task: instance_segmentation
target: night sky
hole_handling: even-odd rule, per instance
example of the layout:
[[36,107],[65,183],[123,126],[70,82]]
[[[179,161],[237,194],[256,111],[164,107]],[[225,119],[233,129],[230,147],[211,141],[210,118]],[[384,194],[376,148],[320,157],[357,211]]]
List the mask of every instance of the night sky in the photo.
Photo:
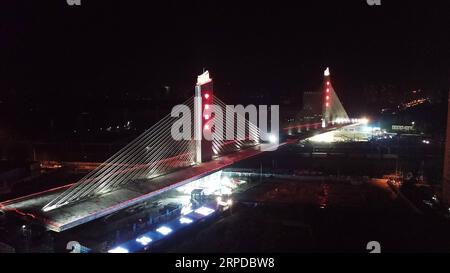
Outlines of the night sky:
[[382,6],[368,6],[365,0],[339,1],[169,1],[116,1],[82,0],[82,6],[68,6],[65,0],[43,1],[2,1],[0,11],[0,95],[12,92],[48,102],[52,105],[64,105],[68,98],[108,95],[120,95],[127,92],[144,94],[156,90],[162,86],[170,86],[172,91],[182,97],[193,90],[194,79],[204,68],[209,69],[215,81],[216,91],[219,97],[268,94],[274,98],[283,95],[292,97],[320,86],[324,67],[330,66],[335,88],[346,106],[350,107],[361,99],[360,91],[367,84],[396,84],[402,89],[433,88],[448,89],[450,53],[449,30],[449,8],[444,1],[382,1]]

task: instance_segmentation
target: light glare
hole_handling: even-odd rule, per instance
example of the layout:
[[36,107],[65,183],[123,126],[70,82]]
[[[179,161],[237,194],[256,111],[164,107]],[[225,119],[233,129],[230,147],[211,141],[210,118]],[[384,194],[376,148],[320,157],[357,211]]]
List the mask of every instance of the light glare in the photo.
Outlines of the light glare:
[[126,253],[130,252],[126,249],[122,247],[118,247],[114,248],[108,251],[108,253]]
[[189,224],[193,222],[193,220],[189,218],[185,217],[181,217],[179,220],[181,224]]
[[142,236],[142,237],[136,239],[136,241],[140,243],[144,246],[148,245],[152,240],[152,239],[146,236]]
[[172,232],[172,229],[166,226],[162,226],[156,230],[158,232],[162,234],[162,235],[166,235]]
[[277,138],[275,135],[271,134],[269,137],[269,141],[272,143],[276,143],[278,139]]
[[197,213],[205,216],[209,215],[214,212],[214,210],[206,207],[201,207],[196,210],[194,211]]

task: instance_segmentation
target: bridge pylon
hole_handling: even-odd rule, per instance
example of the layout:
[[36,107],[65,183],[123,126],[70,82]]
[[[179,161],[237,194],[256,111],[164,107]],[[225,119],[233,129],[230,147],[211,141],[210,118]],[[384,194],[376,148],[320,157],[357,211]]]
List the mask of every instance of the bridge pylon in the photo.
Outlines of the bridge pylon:
[[212,140],[205,139],[203,132],[207,130],[211,130],[215,129],[209,127],[208,122],[212,117],[212,112],[211,111],[214,99],[213,86],[213,82],[209,75],[209,71],[205,71],[205,72],[197,77],[197,82],[195,87],[194,104],[194,136],[196,141],[195,144],[195,159],[196,163],[200,163],[205,162],[212,160],[213,154],[212,144]]
[[330,72],[328,66],[324,72],[324,77],[322,91],[323,96],[322,113],[322,127],[326,127],[331,124],[340,123],[344,123],[349,121],[349,117],[338,96],[335,90],[331,81]]
[[332,120],[331,113],[331,104],[333,103],[331,94],[332,92],[331,82],[329,68],[327,67],[324,72],[323,89],[323,97],[322,118],[322,127],[327,127]]

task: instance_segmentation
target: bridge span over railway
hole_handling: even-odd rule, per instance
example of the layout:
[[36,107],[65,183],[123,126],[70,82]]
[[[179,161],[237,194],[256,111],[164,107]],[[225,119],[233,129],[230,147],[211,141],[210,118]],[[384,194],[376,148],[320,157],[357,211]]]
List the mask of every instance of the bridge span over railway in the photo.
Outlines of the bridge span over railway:
[[[268,137],[255,122],[238,113],[230,117],[219,117],[209,110],[212,105],[224,109],[228,106],[213,93],[213,83],[207,71],[198,77],[194,95],[182,104],[194,113],[193,117],[189,115],[176,116],[168,115],[147,130],[99,166],[76,183],[0,203],[0,209],[14,213],[30,221],[34,221],[53,231],[60,232],[80,225],[143,202],[157,195],[212,174],[235,163],[321,132],[334,130],[358,121],[349,119],[332,86],[328,67],[324,74],[324,79],[322,87],[323,99],[322,120],[313,124],[298,124],[283,128],[282,133],[292,135],[288,140],[278,141],[281,134]],[[212,139],[184,139],[176,140],[172,137],[171,130],[174,124],[181,121],[194,125],[182,129],[194,134],[211,130]],[[231,140],[215,136],[224,132],[209,125],[213,119],[221,121],[224,131],[228,128],[233,128],[236,133],[245,137]]]

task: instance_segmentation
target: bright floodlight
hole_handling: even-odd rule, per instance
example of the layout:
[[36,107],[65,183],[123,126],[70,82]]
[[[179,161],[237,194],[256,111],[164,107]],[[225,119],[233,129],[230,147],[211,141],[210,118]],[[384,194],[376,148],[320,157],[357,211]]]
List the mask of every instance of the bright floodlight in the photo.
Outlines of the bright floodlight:
[[164,235],[166,235],[172,232],[172,229],[166,226],[162,226],[156,230],[158,232]]
[[189,224],[193,222],[193,220],[189,218],[185,217],[181,217],[179,220],[181,224]]
[[366,118],[361,118],[360,121],[360,123],[365,124],[366,124],[370,121]]
[[152,239],[146,236],[143,236],[136,239],[136,241],[140,243],[144,246],[148,245],[152,240]]
[[118,247],[114,248],[108,251],[108,253],[126,253],[130,252],[126,249],[122,247]]
[[214,212],[214,210],[210,208],[205,207],[201,207],[196,210],[195,211],[196,213],[201,214],[205,216],[209,215]]
[[275,135],[271,134],[270,136],[269,134],[269,139],[270,143],[276,143],[278,139]]

